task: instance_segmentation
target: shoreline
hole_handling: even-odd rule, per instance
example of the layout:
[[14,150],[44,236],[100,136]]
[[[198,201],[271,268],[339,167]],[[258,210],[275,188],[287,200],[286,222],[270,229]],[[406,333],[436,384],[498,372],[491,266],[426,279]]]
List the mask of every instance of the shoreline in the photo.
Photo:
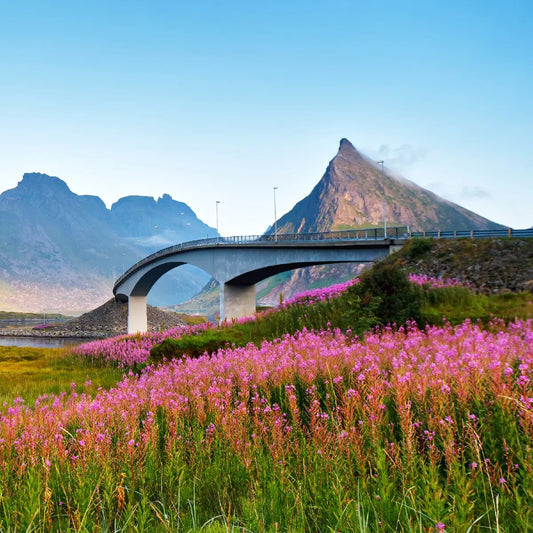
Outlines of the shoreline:
[[35,330],[31,328],[0,328],[0,337],[34,337],[74,339],[100,339],[126,334],[122,332],[84,331],[73,331],[48,328],[41,330]]

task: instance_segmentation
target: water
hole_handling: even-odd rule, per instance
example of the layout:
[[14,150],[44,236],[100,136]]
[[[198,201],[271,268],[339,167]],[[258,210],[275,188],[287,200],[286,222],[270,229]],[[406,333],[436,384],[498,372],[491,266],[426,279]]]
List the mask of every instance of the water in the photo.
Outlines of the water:
[[0,328],[11,327],[26,327],[39,325],[44,323],[42,318],[15,319],[8,319],[2,318],[4,319],[0,319]]
[[31,337],[13,336],[0,336],[0,346],[32,347],[45,348],[61,348],[78,345],[91,340],[92,339],[80,338],[70,338],[48,337],[39,337],[35,336]]
[[[0,335],[0,346],[32,347],[59,348],[70,346],[78,345],[84,342],[90,341],[92,339],[55,337],[33,336],[20,336]],[[44,323],[41,319],[30,319],[16,320],[0,319],[0,331],[7,327],[26,328]]]

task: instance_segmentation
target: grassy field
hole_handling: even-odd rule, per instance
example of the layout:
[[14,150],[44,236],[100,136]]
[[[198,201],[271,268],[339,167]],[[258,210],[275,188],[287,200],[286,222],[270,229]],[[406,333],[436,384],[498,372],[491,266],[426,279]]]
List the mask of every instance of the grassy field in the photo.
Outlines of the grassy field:
[[13,320],[36,319],[43,319],[43,317],[52,320],[64,320],[72,318],[61,314],[55,313],[44,314],[42,313],[28,313],[5,311],[0,311],[0,320]]
[[[405,274],[388,265],[353,284],[313,291],[251,321],[240,321],[206,330],[204,325],[175,331],[165,341],[160,333],[101,341],[79,348],[76,354],[61,350],[0,347],[0,531],[57,532],[85,531],[238,532],[488,532],[509,533],[530,531],[533,518],[533,318],[531,294],[480,296],[461,286],[439,287],[408,282]],[[407,320],[412,318],[435,325],[419,328]],[[452,322],[442,324],[443,312]]]
[[0,405],[11,402],[18,397],[23,398],[27,405],[32,405],[39,396],[44,395],[59,394],[64,391],[70,391],[72,382],[76,384],[76,391],[81,392],[88,390],[95,390],[99,387],[108,388],[114,386],[122,377],[124,371],[117,368],[96,366],[83,359],[70,354],[68,349],[33,348],[27,347],[8,347],[0,346]]

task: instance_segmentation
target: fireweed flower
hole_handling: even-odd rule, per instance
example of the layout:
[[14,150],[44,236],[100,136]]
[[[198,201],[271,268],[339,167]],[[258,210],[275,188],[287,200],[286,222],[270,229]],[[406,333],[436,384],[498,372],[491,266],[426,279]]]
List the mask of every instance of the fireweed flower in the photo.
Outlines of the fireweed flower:
[[[22,465],[41,466],[45,457],[53,464],[84,468],[89,459],[103,466],[110,461],[142,461],[148,449],[158,447],[158,424],[166,419],[168,438],[173,446],[186,446],[188,427],[198,425],[200,437],[207,447],[220,438],[245,465],[252,464],[253,451],[262,445],[276,464],[285,464],[302,447],[302,439],[326,458],[350,457],[355,453],[362,453],[364,439],[377,438],[391,423],[389,411],[396,414],[407,443],[412,445],[411,452],[423,454],[438,462],[444,453],[448,461],[454,460],[463,423],[450,408],[452,401],[460,402],[470,429],[478,423],[472,417],[470,400],[503,401],[522,406],[516,414],[524,431],[529,431],[533,423],[530,406],[533,395],[530,378],[533,372],[533,323],[530,319],[485,330],[469,321],[454,327],[449,325],[420,329],[415,326],[396,331],[390,328],[368,333],[358,341],[338,331],[302,331],[256,346],[229,348],[193,359],[187,357],[150,368],[139,376],[131,373],[109,390],[97,390],[90,394],[76,392],[74,386],[70,392],[40,398],[30,408],[20,398],[0,410],[0,461],[15,463],[12,470],[21,471]],[[516,368],[527,380],[508,379],[505,375],[505,368]],[[494,470],[495,479],[506,479],[506,486],[513,483],[509,473]],[[283,401],[271,402],[269,392],[276,388]],[[114,342],[130,348],[135,346],[131,337]],[[491,470],[498,468],[497,455],[492,455]],[[383,409],[390,402],[395,402],[396,408]],[[472,471],[480,467],[471,462]]]
[[295,296],[285,301],[281,305],[282,308],[286,308],[292,305],[312,304],[325,301],[340,295],[350,287],[358,283],[360,279],[356,278],[346,282],[319,289],[315,289],[296,294]]
[[463,281],[456,278],[437,278],[431,277],[423,274],[409,273],[409,281],[413,283],[429,289],[451,287],[464,287],[471,288],[472,284],[466,281]]

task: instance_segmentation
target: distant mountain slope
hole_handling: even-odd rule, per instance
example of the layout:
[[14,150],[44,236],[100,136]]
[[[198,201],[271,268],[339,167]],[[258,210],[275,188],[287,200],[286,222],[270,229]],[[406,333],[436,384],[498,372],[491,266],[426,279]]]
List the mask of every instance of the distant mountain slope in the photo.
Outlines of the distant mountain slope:
[[157,200],[151,197],[141,196],[128,196],[120,199],[111,206],[110,219],[116,232],[121,236],[129,240],[150,248],[156,247],[158,249],[175,244],[182,238],[186,240],[193,240],[216,236],[216,231],[198,219],[194,212],[187,204],[174,200],[169,194],[165,194]]
[[387,224],[392,225],[408,225],[414,230],[449,230],[494,229],[503,227],[462,207],[444,199],[404,178],[393,177],[359,152],[355,148],[347,139],[342,139],[337,154],[330,162],[322,178],[307,197],[296,204],[293,209],[278,220],[277,225],[279,233],[291,233],[310,232],[363,227],[371,225],[383,225],[384,216],[383,207],[383,198],[385,198]]
[[[111,266],[110,259],[112,252],[120,249],[120,253],[132,253],[122,242],[106,222],[107,210],[104,203],[96,197],[80,196],[74,195],[62,180],[39,174],[25,174],[22,180],[15,189],[9,190],[0,195],[0,268],[4,274],[3,279],[16,279],[23,278],[28,281],[44,281],[48,275],[65,277],[68,282],[77,268],[82,267],[88,261],[93,264],[98,274],[109,274]],[[101,235],[98,241],[94,239],[94,234]]]
[[[93,196],[81,196],[73,193],[62,179],[38,173],[27,173],[15,188],[0,194],[0,310],[63,312],[67,314],[77,314],[93,308],[109,299],[113,282],[120,273],[147,254],[171,244],[215,234],[215,230],[202,223],[187,205],[176,201],[167,195],[157,200],[147,197],[126,197],[121,199],[109,210],[100,198]],[[200,290],[210,277],[197,269],[181,267],[157,284],[149,296],[152,303],[159,305],[175,303],[187,299]]]

